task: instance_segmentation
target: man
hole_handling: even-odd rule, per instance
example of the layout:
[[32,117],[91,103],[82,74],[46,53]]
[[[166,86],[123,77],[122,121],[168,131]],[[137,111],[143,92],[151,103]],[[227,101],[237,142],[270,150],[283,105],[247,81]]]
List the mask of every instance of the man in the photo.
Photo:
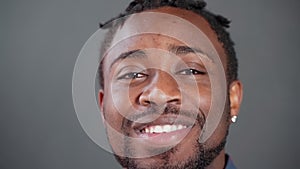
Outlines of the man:
[[166,168],[170,169],[203,168],[229,169],[234,167],[224,149],[230,124],[236,121],[242,97],[242,84],[237,78],[237,62],[232,41],[224,28],[228,27],[229,21],[223,17],[212,13],[204,9],[206,5],[204,1],[184,0],[134,0],[128,7],[124,13],[108,22],[99,26],[109,30],[102,48],[102,58],[99,68],[100,87],[99,102],[109,141],[117,159],[124,168]]

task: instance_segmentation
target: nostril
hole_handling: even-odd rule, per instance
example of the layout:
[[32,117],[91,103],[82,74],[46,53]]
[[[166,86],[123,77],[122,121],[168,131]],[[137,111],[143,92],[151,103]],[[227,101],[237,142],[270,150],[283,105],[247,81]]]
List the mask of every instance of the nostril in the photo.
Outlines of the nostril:
[[176,104],[181,104],[181,100],[178,98],[173,98],[175,99],[171,99],[167,101],[167,103]]
[[140,94],[141,95],[137,98],[136,102],[140,105],[145,106],[149,106],[155,104],[153,101],[151,101],[149,96],[144,93]]
[[166,93],[159,89],[154,89],[146,91],[142,93],[141,93],[137,99],[137,103],[140,105],[144,106],[159,105],[163,105],[167,103],[176,104],[181,104],[181,102],[180,95],[176,94],[177,95],[173,95]]
[[143,100],[140,104],[146,106],[151,105],[151,101],[147,100]]

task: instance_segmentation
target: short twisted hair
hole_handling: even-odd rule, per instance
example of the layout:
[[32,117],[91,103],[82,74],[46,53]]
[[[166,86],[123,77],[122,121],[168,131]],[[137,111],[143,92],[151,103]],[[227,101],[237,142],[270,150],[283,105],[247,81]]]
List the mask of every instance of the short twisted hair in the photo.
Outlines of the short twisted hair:
[[[104,23],[100,23],[99,25],[101,29],[109,29],[109,30],[102,45],[101,51],[100,53],[102,57],[107,49],[108,49],[115,34],[120,25],[126,21],[127,17],[132,14],[141,12],[166,6],[188,10],[193,12],[203,17],[210,25],[216,34],[220,43],[222,43],[224,49],[227,56],[227,66],[226,75],[228,84],[237,79],[238,75],[238,65],[235,51],[234,47],[234,43],[231,38],[229,33],[227,32],[226,28],[229,28],[230,21],[226,18],[220,15],[217,15],[205,9],[207,3],[202,0],[133,0],[129,5],[124,12]],[[103,65],[103,58],[99,65],[98,71],[98,75],[100,84],[100,88],[104,88]]]

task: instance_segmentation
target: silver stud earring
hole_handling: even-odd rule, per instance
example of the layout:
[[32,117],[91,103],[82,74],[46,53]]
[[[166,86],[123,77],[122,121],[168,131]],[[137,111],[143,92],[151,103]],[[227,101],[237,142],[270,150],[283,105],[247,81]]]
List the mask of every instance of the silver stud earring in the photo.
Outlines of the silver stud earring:
[[231,117],[232,124],[233,122],[234,124],[237,120],[237,115],[236,117],[235,115]]

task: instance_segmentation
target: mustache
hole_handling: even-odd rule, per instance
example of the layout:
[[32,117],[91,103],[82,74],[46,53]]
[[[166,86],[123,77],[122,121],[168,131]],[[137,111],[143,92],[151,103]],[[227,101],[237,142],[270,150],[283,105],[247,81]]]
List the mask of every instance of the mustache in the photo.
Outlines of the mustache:
[[127,116],[124,119],[122,123],[122,129],[127,130],[125,129],[129,129],[132,124],[147,116],[157,117],[157,118],[164,115],[178,115],[187,117],[193,119],[195,119],[195,123],[198,123],[201,128],[202,129],[203,129],[206,119],[206,117],[204,113],[200,108],[198,109],[189,110],[178,108],[180,107],[172,104],[168,104],[164,106],[159,106],[153,105],[146,110],[142,112],[139,112],[131,114]]

